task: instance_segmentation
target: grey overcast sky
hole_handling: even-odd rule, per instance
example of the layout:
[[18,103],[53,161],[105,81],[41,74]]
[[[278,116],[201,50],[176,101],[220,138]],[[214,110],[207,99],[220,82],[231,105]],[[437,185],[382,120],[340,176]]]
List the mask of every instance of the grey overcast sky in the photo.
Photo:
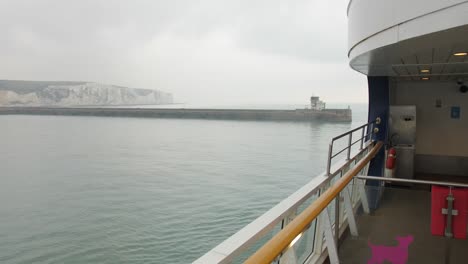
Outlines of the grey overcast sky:
[[230,104],[243,103],[307,103],[309,95],[318,95],[328,102],[367,102],[366,78],[349,68],[347,54],[347,26],[346,9],[348,0],[147,0],[28,0],[1,0],[0,5],[0,79],[37,80],[62,80],[91,81],[140,88],[157,89],[173,93],[177,102]]

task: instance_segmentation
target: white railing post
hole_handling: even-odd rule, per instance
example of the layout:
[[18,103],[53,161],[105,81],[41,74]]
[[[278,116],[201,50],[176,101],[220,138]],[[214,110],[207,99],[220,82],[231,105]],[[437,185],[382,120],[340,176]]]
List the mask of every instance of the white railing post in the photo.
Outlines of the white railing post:
[[338,253],[334,237],[332,224],[331,223],[330,217],[327,209],[324,209],[320,215],[321,221],[323,224],[323,234],[325,237],[325,241],[328,253],[329,259],[331,264],[338,264],[339,262]]
[[350,133],[349,136],[348,143],[347,156],[347,160],[350,160],[351,156],[352,140],[352,134],[354,133]]
[[334,229],[334,236],[335,234],[334,240],[336,244],[336,246],[338,246],[340,225],[340,201],[341,197],[340,193],[336,196],[335,201],[335,210]]
[[364,212],[367,214],[370,214],[370,209],[369,205],[365,188],[365,182],[364,180],[360,180],[355,184],[358,184],[360,195],[360,197]]
[[360,144],[360,150],[364,149],[363,148],[364,143],[365,139],[364,136],[365,138],[365,129],[363,126],[362,130],[362,134]]
[[351,196],[350,189],[349,191],[350,186],[348,185],[344,190],[344,197],[345,211],[347,218],[348,223],[350,230],[351,235],[357,237],[358,235],[358,230],[356,222],[354,215],[353,204],[352,206]]
[[[294,248],[294,247],[293,243],[282,255],[280,258],[280,263],[289,264],[297,264],[298,262],[297,255]],[[290,214],[286,217],[284,219],[284,226],[285,226],[291,222],[292,221],[293,221],[297,214],[297,212],[296,210],[292,210]]]
[[293,246],[290,246],[283,254],[280,259],[280,263],[285,264],[297,264],[298,262],[296,253]]
[[330,173],[331,168],[331,164],[333,148],[333,140],[329,145],[328,157],[327,161],[327,165],[326,172],[327,176],[330,176],[331,172]]

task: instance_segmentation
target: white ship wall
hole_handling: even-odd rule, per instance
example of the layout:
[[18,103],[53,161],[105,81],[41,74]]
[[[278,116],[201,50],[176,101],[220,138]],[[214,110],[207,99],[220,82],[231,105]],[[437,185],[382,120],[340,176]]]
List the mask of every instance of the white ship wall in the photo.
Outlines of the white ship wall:
[[[396,83],[392,83],[390,89],[390,105],[416,105],[417,111],[416,154],[447,156],[453,156],[468,157],[468,140],[466,140],[468,133],[468,93],[460,93],[459,86],[454,81],[410,82],[401,81]],[[451,106],[458,106],[461,110],[461,114],[459,119],[450,118]],[[436,107],[436,100],[440,99],[442,104],[441,107]]]
[[460,0],[390,0],[353,0],[349,2],[348,11],[348,54],[351,60],[351,65],[354,58],[369,51],[404,40],[443,30],[468,24],[468,2]]
[[[453,81],[436,81],[428,82],[401,81],[397,82],[391,82],[390,91],[390,105],[416,105],[417,111],[416,142],[415,171],[419,173],[450,175],[468,176],[468,140],[466,140],[468,133],[468,93],[460,93],[459,86]],[[461,110],[459,119],[451,118],[451,106],[457,106]],[[436,107],[436,100],[441,100],[441,107]]]

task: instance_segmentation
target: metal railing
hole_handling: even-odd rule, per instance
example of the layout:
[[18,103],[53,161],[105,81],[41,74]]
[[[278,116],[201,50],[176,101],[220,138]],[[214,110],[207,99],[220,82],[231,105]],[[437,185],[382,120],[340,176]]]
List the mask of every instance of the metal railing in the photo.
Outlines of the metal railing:
[[[351,155],[351,150],[354,145],[360,142],[360,150],[362,150],[364,146],[365,139],[371,139],[371,135],[378,132],[378,128],[373,126],[380,124],[381,120],[379,117],[373,121],[358,127],[335,137],[330,141],[329,147],[327,165],[326,172],[328,176],[334,174],[331,172],[332,160],[338,156],[345,151],[347,151],[346,159],[349,160]],[[334,147],[334,143],[339,140],[347,136],[348,138],[348,142],[347,146],[337,152],[333,154]],[[360,130],[361,130],[361,137],[354,141],[353,140],[353,133]],[[367,128],[367,133],[366,131]]]
[[312,221],[316,219],[319,215],[340,193],[348,184],[375,156],[383,145],[383,142],[378,142],[365,157],[364,159],[360,160],[356,166],[350,170],[306,209],[291,222],[250,257],[245,263],[248,264],[270,263],[276,259],[293,241],[296,238],[300,236],[300,235]]
[[[238,263],[246,261],[245,263],[300,263],[304,264],[323,263],[328,257],[331,263],[338,263],[337,244],[338,238],[348,229],[352,236],[357,236],[358,232],[354,214],[360,206],[368,214],[370,210],[365,187],[365,180],[393,181],[443,185],[457,187],[464,187],[468,185],[456,183],[412,180],[366,176],[368,169],[369,163],[382,147],[383,142],[372,142],[372,134],[378,132],[377,126],[380,122],[379,117],[376,120],[333,138],[331,142],[332,148],[336,140],[348,137],[348,146],[341,153],[347,150],[349,154],[341,160],[331,164],[331,160],[339,155],[329,155],[329,165],[326,172],[317,176],[300,189],[226,240],[192,263],[198,264],[217,263]],[[353,142],[351,134],[361,130],[361,137]],[[307,252],[302,254],[303,245],[307,245]],[[351,147],[361,141],[360,147]]]
[[437,185],[451,187],[455,187],[468,188],[468,184],[454,182],[438,181],[419,180],[411,179],[395,178],[391,178],[376,176],[357,176],[358,179],[367,180],[372,180],[388,182],[410,183],[414,184],[433,185]]
[[[355,168],[367,157],[374,147],[370,136],[364,139],[361,149],[352,149],[349,159],[337,160],[333,165],[333,172],[331,176],[325,172],[315,177],[297,191],[246,226],[192,263],[200,264],[215,263],[239,263],[243,262],[270,237],[276,234],[285,228],[307,208],[323,195],[350,170],[358,171],[358,175],[367,175],[368,162],[362,169]],[[348,216],[350,205],[354,210],[362,204],[363,208],[368,208],[367,201],[362,200],[361,190],[356,186],[347,187],[345,192],[340,194],[347,199],[340,199],[334,198],[336,202],[336,210],[334,214],[332,203],[330,217],[324,218],[320,217],[308,225],[308,229],[302,233],[302,238],[277,258],[277,263],[321,263],[327,256],[328,242],[336,240],[332,237],[327,243],[323,233],[327,230],[334,227],[341,235],[348,226],[348,219],[354,217]]]
[[[316,203],[316,199],[326,199],[321,197],[345,175],[352,170],[360,175],[367,175],[369,161],[361,162],[365,159],[371,159],[369,153],[374,150],[375,144],[372,140],[371,133],[362,132],[361,137],[362,142],[359,148],[350,148],[348,157],[337,160],[332,164],[333,172],[325,172],[315,177],[308,183],[249,224],[193,262],[197,264],[216,263],[242,263],[269,239],[286,227],[312,204]],[[349,212],[362,206],[367,213],[369,208],[367,200],[363,200],[362,192],[357,185],[349,186],[344,193],[337,192],[340,198],[334,197],[335,203],[330,204],[330,208],[321,213],[319,218],[308,224],[307,230],[302,232],[302,237],[297,242],[277,258],[277,263],[319,263],[324,261],[328,254],[326,249],[333,246],[328,244],[344,232],[348,226],[349,219],[354,219],[354,215],[349,215]],[[332,144],[336,140],[366,127],[370,131],[374,130],[375,121],[359,127],[349,132],[334,138]],[[325,230],[334,229],[334,234],[326,233],[332,238],[324,239]],[[364,163],[364,168],[359,167]],[[326,213],[327,217],[323,217]]]

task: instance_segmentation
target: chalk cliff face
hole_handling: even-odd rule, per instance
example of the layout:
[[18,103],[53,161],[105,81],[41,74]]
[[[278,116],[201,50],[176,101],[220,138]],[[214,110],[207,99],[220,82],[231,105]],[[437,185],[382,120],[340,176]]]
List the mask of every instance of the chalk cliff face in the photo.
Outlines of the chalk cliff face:
[[88,82],[54,82],[32,81],[20,81],[0,80],[0,106],[86,106],[109,105],[127,105],[150,104],[169,104],[173,102],[172,95],[161,91],[146,89],[139,89]]

